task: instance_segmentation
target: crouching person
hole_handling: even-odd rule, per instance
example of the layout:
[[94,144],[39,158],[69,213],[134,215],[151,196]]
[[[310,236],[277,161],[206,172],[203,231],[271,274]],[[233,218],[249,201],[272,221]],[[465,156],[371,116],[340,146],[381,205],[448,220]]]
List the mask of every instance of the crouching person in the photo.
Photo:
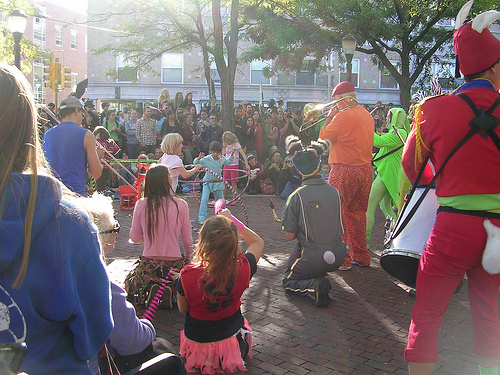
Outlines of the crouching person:
[[[152,323],[146,319],[139,319],[136,315],[136,311],[133,305],[126,300],[127,295],[126,291],[111,280],[111,303],[114,326],[107,341],[107,348],[120,373],[124,373],[163,353],[174,353],[172,346],[167,340],[156,337],[156,332]],[[97,227],[99,240],[104,255],[114,250],[115,240],[120,228],[119,224],[114,218],[114,212],[111,198],[95,193],[91,198],[82,198],[78,200],[90,214]],[[108,373],[109,360],[105,357],[99,355],[89,361],[89,366],[94,373]]]
[[320,169],[321,155],[328,150],[328,143],[323,141],[313,143],[305,149],[296,136],[289,136],[286,140],[287,153],[291,156],[294,165],[302,177],[302,184],[288,198],[282,214],[282,227],[288,240],[297,239],[297,243],[289,258],[283,281],[283,285],[287,292],[308,294],[314,297],[316,306],[321,307],[328,306],[330,302],[329,293],[331,285],[326,273],[337,270],[343,262],[346,252],[345,246],[341,239],[343,232],[341,217],[341,209],[340,196],[337,190],[322,179],[319,173]]

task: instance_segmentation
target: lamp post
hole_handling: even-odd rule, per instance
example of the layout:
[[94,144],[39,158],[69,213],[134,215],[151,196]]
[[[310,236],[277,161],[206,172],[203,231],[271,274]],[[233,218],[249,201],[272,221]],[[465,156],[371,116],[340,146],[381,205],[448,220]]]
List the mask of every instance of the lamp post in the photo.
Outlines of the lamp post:
[[21,58],[20,43],[27,24],[27,16],[22,10],[18,9],[12,12],[8,17],[8,27],[14,38],[14,56],[15,60],[14,65],[20,70],[20,62]]
[[352,80],[352,60],[356,47],[356,41],[355,37],[349,34],[342,39],[342,48],[346,57],[347,63],[347,79],[350,83]]

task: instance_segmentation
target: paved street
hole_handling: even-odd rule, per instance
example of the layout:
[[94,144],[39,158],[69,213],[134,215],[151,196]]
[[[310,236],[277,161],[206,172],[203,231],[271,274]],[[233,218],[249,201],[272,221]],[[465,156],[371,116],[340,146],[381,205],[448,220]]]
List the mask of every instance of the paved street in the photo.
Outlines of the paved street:
[[[407,293],[408,288],[400,284],[382,269],[379,264],[383,235],[383,217],[379,210],[372,238],[372,266],[368,268],[353,267],[350,271],[338,271],[328,274],[333,286],[330,296],[334,302],[327,308],[316,308],[311,298],[285,295],[281,282],[289,252],[293,249],[294,243],[285,240],[280,224],[274,221],[269,206],[269,196],[251,196],[243,195],[244,203],[248,211],[249,224],[265,241],[264,255],[259,262],[259,270],[252,280],[250,287],[244,294],[242,309],[253,330],[256,345],[253,349],[253,358],[247,360],[248,374],[408,374],[403,357],[413,300]],[[475,356],[471,352],[473,337],[470,322],[469,305],[466,295],[467,281],[464,287],[452,300],[442,326],[439,343],[440,351],[440,366],[436,374],[451,374],[455,375],[478,374]],[[142,246],[127,243],[132,211],[119,211],[119,202],[115,201],[115,206],[121,229],[114,252],[107,256],[112,279],[122,284],[126,273],[133,267],[133,263],[141,254]],[[157,311],[154,322],[158,335],[169,340],[177,351],[179,347],[179,331],[183,328],[184,316],[175,309]],[[193,196],[187,196],[192,219],[197,219],[198,205]],[[272,197],[279,217],[284,203],[279,197]],[[244,216],[241,206],[231,207],[233,214],[243,220]]]

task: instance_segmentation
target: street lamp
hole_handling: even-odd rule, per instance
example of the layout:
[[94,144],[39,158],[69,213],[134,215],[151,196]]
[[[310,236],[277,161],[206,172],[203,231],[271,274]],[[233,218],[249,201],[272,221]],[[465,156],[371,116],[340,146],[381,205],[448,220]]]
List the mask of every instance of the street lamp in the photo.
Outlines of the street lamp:
[[20,60],[21,58],[20,43],[23,34],[26,28],[27,22],[27,16],[22,10],[18,9],[12,12],[8,17],[8,27],[14,38],[14,55],[15,61],[14,65],[20,70]]
[[356,47],[356,41],[355,37],[349,34],[342,39],[342,48],[346,57],[347,61],[347,79],[350,83],[352,80],[352,60]]

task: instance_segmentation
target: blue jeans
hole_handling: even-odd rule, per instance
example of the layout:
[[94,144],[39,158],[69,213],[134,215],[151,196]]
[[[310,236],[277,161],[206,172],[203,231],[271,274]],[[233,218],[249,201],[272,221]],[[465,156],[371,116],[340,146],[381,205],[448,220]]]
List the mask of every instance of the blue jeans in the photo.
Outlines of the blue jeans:
[[[208,201],[210,194],[210,183],[204,183],[203,185],[201,201],[198,217],[198,221],[202,221],[206,220],[207,216],[207,207]],[[223,190],[216,190],[211,192],[214,194],[215,202],[219,199],[223,199]]]

